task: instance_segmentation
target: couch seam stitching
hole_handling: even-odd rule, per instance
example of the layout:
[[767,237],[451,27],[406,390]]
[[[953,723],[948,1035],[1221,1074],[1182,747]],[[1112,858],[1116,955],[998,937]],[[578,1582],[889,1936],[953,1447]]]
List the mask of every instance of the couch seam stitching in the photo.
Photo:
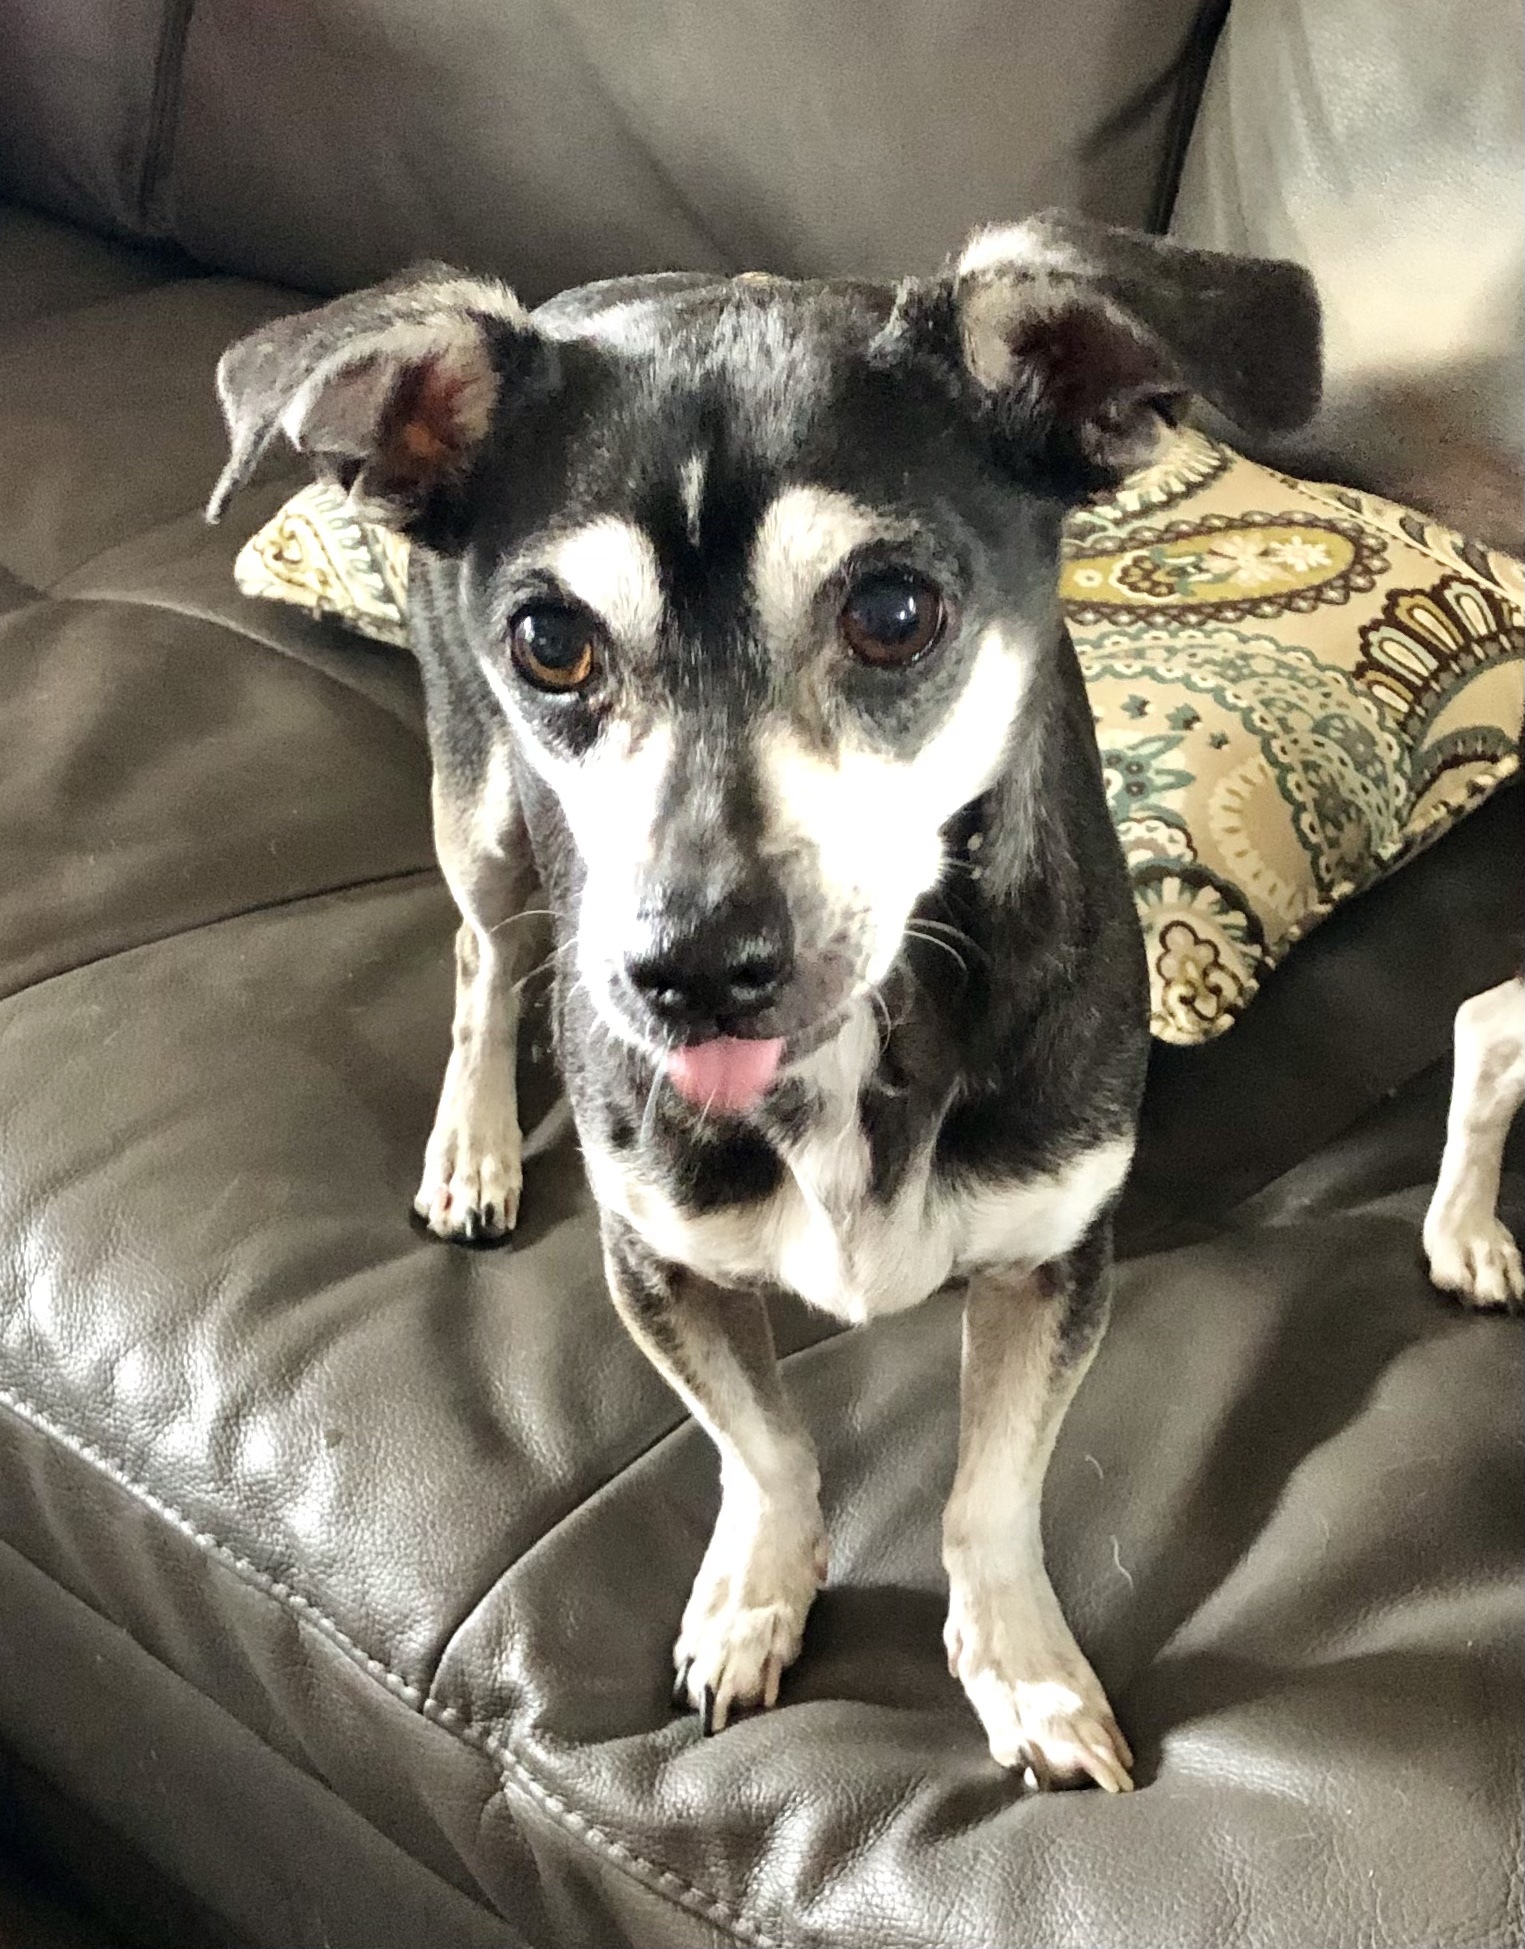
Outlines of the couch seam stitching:
[[153,237],[162,237],[171,234],[156,210],[172,159],[177,136],[183,72],[195,0],[167,0],[161,26],[149,103],[148,126],[138,184],[135,213],[139,227]]
[[[0,1558],[11,1557],[71,1604],[88,1613],[91,1619],[127,1636],[135,1652],[151,1664],[156,1672],[195,1694],[197,1700],[251,1738],[280,1766],[287,1767],[305,1783],[328,1794],[372,1833],[405,1857],[434,1882],[475,1908],[482,1916],[513,1929],[514,1921],[419,1857],[413,1856],[368,1814],[354,1806],[314,1765],[304,1763],[303,1758],[265,1739],[222,1700],[203,1691],[153,1647],[144,1644],[48,1566],[38,1563],[15,1537],[0,1533]],[[216,1937],[218,1949],[264,1949],[262,1945],[240,1934],[235,1938]],[[518,1934],[501,1949],[535,1949]],[[495,1779],[489,1803],[501,1795],[501,1783]],[[108,1949],[124,1949],[118,1938],[113,1937]],[[20,1949],[11,1939],[6,1937],[3,1949]],[[67,1949],[82,1949],[72,1941]],[[98,1949],[93,1937],[89,1949]],[[0,1781],[5,1777],[0,1761]],[[208,1939],[197,1936],[197,1945]],[[142,1939],[134,1937],[134,1949]]]
[[538,1778],[527,1762],[498,1735],[456,1708],[433,1700],[427,1692],[367,1650],[292,1583],[268,1573],[192,1520],[89,1440],[72,1432],[13,1389],[0,1383],[0,1402],[25,1422],[95,1468],[247,1584],[309,1624],[359,1666],[370,1679],[424,1719],[496,1761],[503,1788],[517,1787],[570,1836],[602,1854],[641,1885],[760,1949],[785,1949],[784,1943],[754,1925],[721,1900],[637,1852],[581,1814]]
[[1200,117],[1214,60],[1230,12],[1230,0],[1203,0],[1188,28],[1177,58],[1174,94],[1167,115],[1160,165],[1153,192],[1147,225],[1155,234],[1168,234],[1182,182],[1187,153]]

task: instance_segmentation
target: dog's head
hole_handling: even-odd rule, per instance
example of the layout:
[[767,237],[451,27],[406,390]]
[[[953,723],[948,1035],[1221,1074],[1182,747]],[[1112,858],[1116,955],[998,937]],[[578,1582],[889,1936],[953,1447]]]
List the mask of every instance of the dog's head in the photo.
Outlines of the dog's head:
[[680,1092],[737,1109],[756,1099],[784,1056],[810,1047],[897,959],[914,905],[945,869],[944,829],[1019,752],[1025,709],[1062,639],[1055,587],[1059,522],[1066,507],[1148,459],[1185,397],[1197,392],[1252,431],[1301,423],[1318,400],[1318,312],[1309,279],[1294,266],[1191,251],[1158,239],[1051,217],[977,235],[943,275],[893,286],[671,276],[587,288],[528,315],[501,285],[429,270],[267,328],[229,350],[218,372],[234,453],[212,502],[213,517],[280,430],[364,506],[449,560],[459,618],[526,770],[553,798],[578,856],[578,966],[606,1023],[664,1057]]

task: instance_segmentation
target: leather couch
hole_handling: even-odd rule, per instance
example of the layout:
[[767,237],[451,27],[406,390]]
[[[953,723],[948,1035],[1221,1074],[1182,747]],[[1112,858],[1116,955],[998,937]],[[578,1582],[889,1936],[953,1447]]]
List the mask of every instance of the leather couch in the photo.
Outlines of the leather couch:
[[[1513,965],[1525,847],[1520,792],[1509,790],[1305,942],[1229,1036],[1201,1050],[1156,1050],[1109,1340],[1063,1431],[1045,1524],[1056,1584],[1139,1752],[1138,1793],[1026,1796],[996,1769],[942,1658],[937,1520],[955,1448],[956,1299],[848,1333],[782,1310],[786,1373],[822,1452],[834,1566],[779,1708],[708,1740],[667,1701],[669,1643],[714,1510],[712,1454],[614,1320],[574,1147],[533,1163],[514,1245],[478,1252],[430,1242],[407,1209],[448,1044],[452,910],[432,863],[417,681],[407,658],[234,594],[232,553],[291,483],[274,477],[215,532],[199,516],[223,452],[210,375],[222,345],[264,316],[429,253],[504,273],[532,300],[571,280],[657,264],[892,272],[934,262],[973,222],[1059,201],[1127,222],[1165,222],[1222,8],[1181,0],[740,3],[350,0],[10,0],[0,64],[0,1378],[0,1811],[7,1831],[142,1943],[464,1949],[469,1945],[1500,1945],[1519,1941],[1523,1556],[1520,1322],[1463,1316],[1428,1289],[1416,1243],[1444,1125],[1451,1011]],[[1257,224],[1256,167],[1220,195],[1241,114],[1317,130],[1328,73],[1286,56],[1272,97],[1243,65],[1277,10],[1237,0],[1197,128],[1178,225]],[[1482,15],[1387,5],[1386,72],[1468,71]],[[1446,88],[1396,127],[1410,155],[1455,107]],[[1349,88],[1371,107],[1369,45],[1347,41]],[[1525,1221],[1517,1134],[1504,1214]],[[1279,10],[1297,32],[1341,8]],[[553,1088],[531,1057],[530,1114]]]

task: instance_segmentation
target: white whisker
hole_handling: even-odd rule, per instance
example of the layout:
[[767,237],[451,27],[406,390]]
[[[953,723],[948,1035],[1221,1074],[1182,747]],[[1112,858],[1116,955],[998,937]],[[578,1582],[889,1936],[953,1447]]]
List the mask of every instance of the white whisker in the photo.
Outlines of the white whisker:
[[950,923],[920,915],[915,923],[917,927],[946,937],[987,961],[991,958],[986,950],[963,930]]
[[658,1098],[664,1074],[663,1058],[672,1044],[664,1046],[654,1062],[652,1079],[640,1125],[640,1141],[643,1147],[649,1142],[655,1123]]
[[955,947],[934,935],[922,932],[917,925],[908,925],[905,930],[907,938],[917,940],[924,944],[939,948],[949,956],[958,966],[966,978],[969,973],[968,964]]
[[556,918],[551,910],[523,910],[505,918],[488,929],[488,933],[495,934],[520,921]]

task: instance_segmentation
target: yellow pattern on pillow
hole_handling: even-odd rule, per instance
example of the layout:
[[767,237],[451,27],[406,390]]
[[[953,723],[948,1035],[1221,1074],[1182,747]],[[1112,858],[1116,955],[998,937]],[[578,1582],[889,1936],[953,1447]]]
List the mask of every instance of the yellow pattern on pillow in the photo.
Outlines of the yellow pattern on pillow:
[[409,643],[406,611],[408,541],[355,515],[344,490],[330,483],[317,483],[300,490],[244,546],[235,560],[235,582],[244,595],[295,603],[319,617],[331,616],[371,638],[403,648]]
[[[1290,947],[1333,908],[1407,859],[1518,770],[1525,703],[1525,573],[1519,565],[1377,497],[1299,481],[1254,464],[1194,431],[1183,432],[1160,461],[1070,517],[1060,590],[1092,701],[1110,803],[1129,864],[1149,954],[1153,1034],[1169,1043],[1198,1043],[1225,1031]],[[406,645],[407,543],[356,518],[339,488],[304,488],[240,552],[234,574],[244,593],[297,603],[387,643]]]

